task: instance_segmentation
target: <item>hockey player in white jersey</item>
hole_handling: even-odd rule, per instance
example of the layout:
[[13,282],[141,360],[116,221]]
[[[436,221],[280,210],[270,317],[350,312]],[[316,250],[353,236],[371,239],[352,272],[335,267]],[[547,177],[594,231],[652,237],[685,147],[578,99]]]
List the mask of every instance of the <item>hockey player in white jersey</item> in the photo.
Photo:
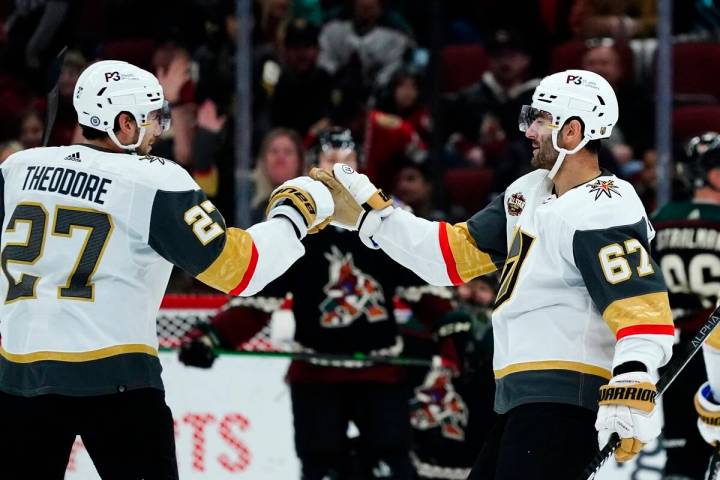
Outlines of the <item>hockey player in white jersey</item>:
[[533,165],[538,169],[518,179],[498,198],[466,222],[454,225],[423,220],[389,205],[367,178],[344,166],[335,166],[332,173],[315,171],[311,175],[326,182],[334,196],[338,218],[347,218],[346,211],[355,212],[346,226],[358,229],[361,237],[431,283],[441,285],[461,284],[471,278],[503,268],[493,316],[495,377],[497,385],[495,409],[501,414],[473,469],[469,479],[575,479],[614,431],[623,439],[615,458],[625,462],[659,434],[661,428],[655,406],[654,372],[670,358],[674,331],[665,283],[647,250],[654,231],[632,185],[599,168],[597,154],[600,139],[609,137],[618,117],[618,104],[611,86],[600,76],[588,71],[571,70],[547,76],[534,91],[532,106],[523,107],[519,125],[533,145]]
[[216,289],[235,295],[252,295],[281,274],[305,252],[300,238],[319,228],[333,212],[333,200],[325,186],[307,177],[290,180],[273,192],[269,204],[268,220],[245,230],[230,227],[186,171],[174,162],[149,155],[152,144],[170,123],[161,86],[152,74],[122,61],[102,61],[89,66],[79,77],[74,94],[74,104],[87,144],[26,150],[13,155],[0,166],[2,295],[0,306],[0,405],[3,434],[0,440],[0,476],[4,479],[62,479],[76,435],[80,435],[102,479],[177,479],[173,420],[164,398],[155,319],[173,265],[179,266]]

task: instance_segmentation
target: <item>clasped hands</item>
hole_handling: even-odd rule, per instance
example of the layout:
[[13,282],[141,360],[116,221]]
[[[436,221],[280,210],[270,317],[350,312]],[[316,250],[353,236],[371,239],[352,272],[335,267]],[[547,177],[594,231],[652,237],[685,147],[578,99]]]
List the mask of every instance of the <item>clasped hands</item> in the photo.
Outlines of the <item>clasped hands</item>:
[[378,248],[372,240],[372,235],[377,231],[383,218],[391,214],[393,209],[391,199],[371,183],[366,175],[358,173],[348,165],[337,163],[330,172],[316,167],[311,170],[308,177],[300,177],[287,181],[271,194],[267,212],[268,218],[284,216],[292,221],[301,238],[308,234],[315,233],[330,224],[349,230],[359,231],[362,241],[373,248]]

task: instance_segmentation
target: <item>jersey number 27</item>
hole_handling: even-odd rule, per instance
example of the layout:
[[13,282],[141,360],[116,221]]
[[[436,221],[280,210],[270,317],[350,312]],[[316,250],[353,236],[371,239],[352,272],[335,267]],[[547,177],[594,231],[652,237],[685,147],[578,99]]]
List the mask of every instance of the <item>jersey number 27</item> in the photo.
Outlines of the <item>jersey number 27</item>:
[[[100,261],[113,228],[111,217],[106,213],[90,209],[65,206],[56,206],[52,220],[51,235],[61,237],[71,237],[76,229],[87,230],[85,240],[65,285],[59,285],[57,289],[58,299],[94,301],[94,286],[92,279]],[[40,277],[24,273],[16,280],[8,270],[8,264],[34,265],[43,255],[44,251],[48,218],[47,210],[41,203],[28,202],[17,205],[7,225],[6,232],[13,232],[19,223],[28,223],[28,233],[24,242],[8,243],[2,251],[0,263],[9,285],[5,301],[7,303],[19,300],[36,298],[36,287]]]

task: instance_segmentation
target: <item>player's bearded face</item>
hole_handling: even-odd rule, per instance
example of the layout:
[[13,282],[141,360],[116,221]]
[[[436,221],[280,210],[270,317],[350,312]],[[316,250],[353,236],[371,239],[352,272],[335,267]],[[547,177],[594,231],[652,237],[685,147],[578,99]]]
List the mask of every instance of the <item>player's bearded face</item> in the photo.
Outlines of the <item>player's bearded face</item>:
[[532,141],[533,151],[533,157],[531,161],[531,165],[536,168],[551,169],[554,165],[558,157],[559,152],[555,150],[552,144],[551,133],[549,132],[541,135]]

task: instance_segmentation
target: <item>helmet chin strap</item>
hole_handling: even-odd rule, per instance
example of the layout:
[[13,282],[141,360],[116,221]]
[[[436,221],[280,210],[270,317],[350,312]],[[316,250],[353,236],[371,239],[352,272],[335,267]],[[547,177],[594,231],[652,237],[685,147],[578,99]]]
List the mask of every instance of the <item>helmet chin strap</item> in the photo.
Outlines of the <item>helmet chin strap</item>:
[[554,180],[555,177],[563,163],[566,156],[570,154],[575,154],[587,144],[590,139],[586,137],[583,138],[576,147],[571,150],[559,147],[557,141],[560,130],[561,129],[557,128],[551,132],[552,143],[555,150],[559,152],[558,158],[548,174],[548,179]]
[[121,143],[117,138],[113,130],[111,129],[107,131],[108,134],[112,141],[120,148],[128,150],[133,150],[137,148],[142,142],[144,138],[146,130],[146,126],[142,126],[140,129],[139,137],[137,142],[131,145],[125,145]]

